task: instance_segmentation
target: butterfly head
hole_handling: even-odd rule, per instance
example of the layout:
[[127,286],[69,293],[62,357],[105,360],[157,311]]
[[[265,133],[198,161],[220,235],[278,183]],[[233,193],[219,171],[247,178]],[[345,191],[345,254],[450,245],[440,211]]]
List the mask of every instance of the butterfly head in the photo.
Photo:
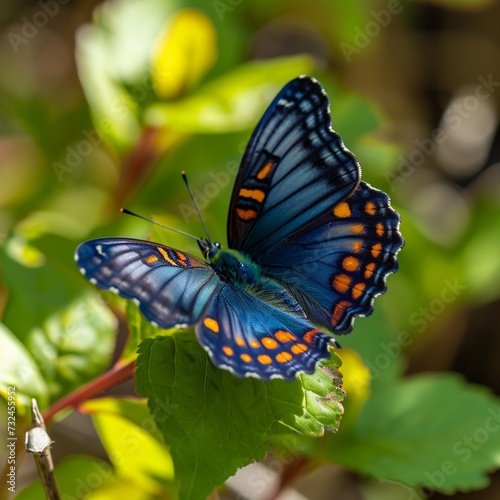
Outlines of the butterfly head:
[[204,257],[211,263],[221,249],[221,245],[217,242],[213,242],[209,240],[202,239],[198,239],[198,244]]

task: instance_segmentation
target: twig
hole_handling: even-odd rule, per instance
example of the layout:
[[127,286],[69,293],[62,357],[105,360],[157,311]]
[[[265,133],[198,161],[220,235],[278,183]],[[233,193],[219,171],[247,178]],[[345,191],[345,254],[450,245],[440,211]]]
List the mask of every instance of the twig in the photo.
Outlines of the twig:
[[54,474],[54,466],[51,454],[51,445],[53,442],[46,431],[44,420],[38,408],[36,399],[32,398],[32,407],[31,407],[33,423],[33,428],[26,432],[26,440],[25,444],[27,453],[33,453],[39,476],[47,498],[50,500],[60,500],[60,496]]
[[80,403],[109,389],[125,381],[133,378],[135,365],[133,361],[125,365],[118,362],[109,370],[78,389],[57,401],[51,406],[44,411],[44,417],[47,422],[51,420],[56,413],[67,407],[77,407]]

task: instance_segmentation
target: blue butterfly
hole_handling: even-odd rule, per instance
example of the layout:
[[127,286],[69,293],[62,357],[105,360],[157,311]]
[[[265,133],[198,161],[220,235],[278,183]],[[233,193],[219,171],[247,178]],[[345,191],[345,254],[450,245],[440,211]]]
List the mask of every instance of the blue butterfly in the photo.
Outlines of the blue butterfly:
[[110,290],[137,303],[142,314],[154,325],[163,328],[194,326],[198,340],[216,365],[238,376],[253,376],[263,380],[278,378],[293,380],[299,372],[312,373],[317,362],[330,356],[329,347],[338,345],[328,331],[343,335],[351,331],[354,317],[372,313],[374,297],[386,291],[386,276],[399,268],[395,257],[404,243],[399,231],[399,215],[391,208],[387,195],[360,181],[359,163],[331,127],[328,98],[322,86],[312,77],[301,76],[288,83],[271,103],[254,132],[246,149],[233,190],[227,225],[228,250],[209,239],[198,239],[199,246],[206,261],[172,248],[148,241],[107,237],[86,242],[77,247],[75,258],[83,275],[99,288]]

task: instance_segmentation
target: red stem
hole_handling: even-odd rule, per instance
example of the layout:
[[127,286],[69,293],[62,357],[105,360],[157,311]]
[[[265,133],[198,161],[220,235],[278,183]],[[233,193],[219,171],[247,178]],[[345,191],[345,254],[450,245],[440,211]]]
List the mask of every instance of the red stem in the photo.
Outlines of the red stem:
[[119,362],[114,365],[111,369],[86,384],[73,392],[68,394],[43,411],[42,414],[46,424],[60,411],[65,408],[70,407],[76,408],[80,404],[88,399],[122,383],[133,378],[135,365],[134,361],[124,365]]

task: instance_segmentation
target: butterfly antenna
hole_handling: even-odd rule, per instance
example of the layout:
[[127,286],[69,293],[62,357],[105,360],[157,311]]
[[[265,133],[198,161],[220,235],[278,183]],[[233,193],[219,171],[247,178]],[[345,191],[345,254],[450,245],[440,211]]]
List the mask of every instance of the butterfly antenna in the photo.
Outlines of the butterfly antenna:
[[182,170],[181,174],[184,181],[188,190],[190,196],[203,226],[205,232],[207,236],[207,241],[210,242],[212,241],[209,234],[207,227],[203,218],[199,207],[194,196],[189,183],[186,172]]
[[125,208],[120,208],[120,212],[129,215],[136,217],[151,223],[168,230],[187,236],[196,240],[199,241],[199,238],[190,234],[174,228],[170,227],[158,222],[143,216],[135,213]]

